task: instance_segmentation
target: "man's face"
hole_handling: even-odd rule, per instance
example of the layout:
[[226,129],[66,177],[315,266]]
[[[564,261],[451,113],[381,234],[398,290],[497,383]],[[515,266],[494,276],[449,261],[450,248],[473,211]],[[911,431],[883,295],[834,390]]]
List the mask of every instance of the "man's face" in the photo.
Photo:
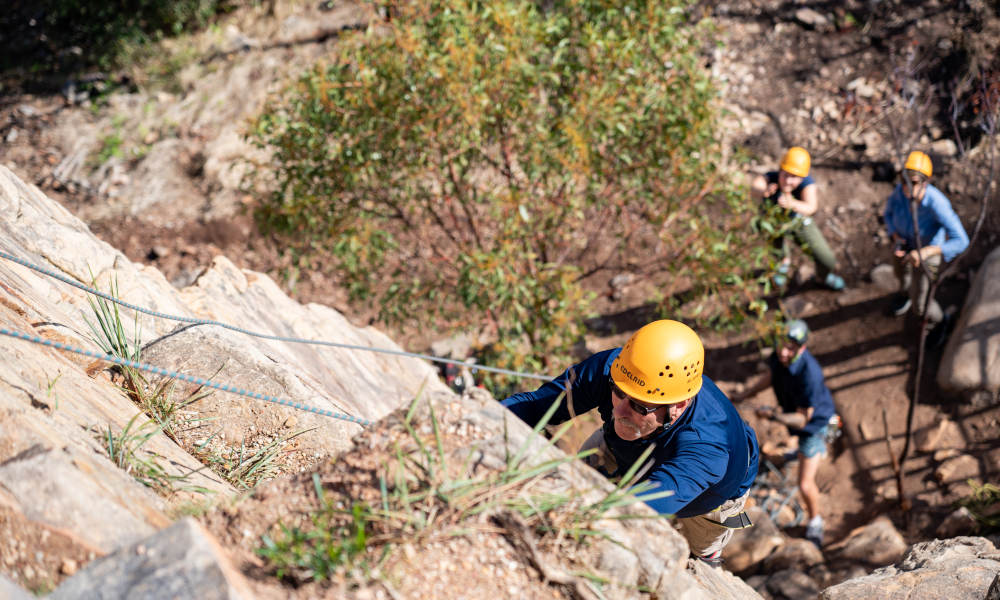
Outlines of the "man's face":
[[[629,397],[612,383],[611,394],[615,432],[622,440],[633,441],[651,434],[663,425],[669,410],[668,405],[651,405]],[[649,409],[654,409],[644,416],[638,409],[644,412]]]
[[927,182],[918,177],[904,176],[909,178],[909,182],[903,181],[903,187],[904,193],[909,199],[919,201],[923,199],[926,191]]
[[782,169],[779,173],[778,180],[780,190],[786,193],[790,193],[802,183],[803,178],[798,176],[793,175]]
[[778,358],[782,365],[786,366],[790,365],[800,352],[802,347],[791,340],[784,340],[778,349]]

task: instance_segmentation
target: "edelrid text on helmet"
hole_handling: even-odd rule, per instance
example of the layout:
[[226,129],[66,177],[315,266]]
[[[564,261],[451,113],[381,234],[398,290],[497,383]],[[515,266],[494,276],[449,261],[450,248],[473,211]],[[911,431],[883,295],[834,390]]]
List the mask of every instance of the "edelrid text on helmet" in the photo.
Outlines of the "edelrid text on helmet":
[[932,161],[928,155],[920,151],[912,151],[908,156],[903,169],[912,170],[918,172],[929,178],[932,176],[933,170]]
[[701,388],[704,365],[704,348],[697,334],[688,326],[674,320],[659,320],[645,325],[629,338],[611,367],[611,378],[620,389],[633,398],[649,404],[672,404],[684,401],[696,395]]
[[797,177],[805,177],[809,174],[811,163],[811,158],[807,150],[801,147],[796,146],[790,148],[785,154],[781,161],[780,166],[781,169]]

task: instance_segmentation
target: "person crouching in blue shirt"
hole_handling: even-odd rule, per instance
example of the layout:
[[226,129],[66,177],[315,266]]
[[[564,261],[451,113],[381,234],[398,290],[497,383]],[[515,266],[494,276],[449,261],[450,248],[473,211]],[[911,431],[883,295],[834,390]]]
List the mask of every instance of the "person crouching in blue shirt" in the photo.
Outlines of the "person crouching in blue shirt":
[[[907,180],[897,185],[888,199],[884,214],[885,227],[893,242],[893,265],[902,293],[893,301],[892,312],[899,317],[909,311],[922,317],[931,281],[921,266],[921,262],[933,278],[939,271],[943,262],[950,262],[970,245],[968,235],[946,196],[928,181],[933,172],[931,159],[924,152],[914,151],[909,154],[902,173]],[[941,322],[944,316],[940,305],[932,297],[925,312],[929,326]],[[915,207],[919,237],[914,230],[913,211]]]
[[768,371],[741,394],[733,394],[733,400],[738,402],[753,396],[771,385],[782,412],[776,415],[772,406],[761,406],[756,410],[759,417],[776,419],[788,427],[799,437],[798,453],[800,461],[798,475],[798,487],[810,519],[804,536],[820,548],[823,538],[823,520],[821,514],[821,495],[815,480],[820,462],[827,454],[827,441],[832,419],[837,419],[832,395],[826,385],[820,365],[806,347],[809,331],[807,324],[801,320],[793,320],[786,325],[775,352],[768,358]]
[[670,490],[672,495],[646,501],[658,513],[676,517],[676,526],[687,540],[693,556],[715,566],[721,562],[721,551],[732,538],[734,530],[751,526],[743,509],[758,469],[758,443],[755,433],[713,381],[704,375],[704,348],[697,334],[687,326],[674,320],[658,320],[638,329],[622,348],[598,352],[532,392],[513,394],[502,403],[529,425],[535,425],[561,394],[565,394],[551,420],[555,424],[597,407],[604,424],[580,448],[598,450],[586,460],[609,478],[620,478],[650,445],[654,447],[647,463],[640,470],[640,480],[654,484],[649,493]]

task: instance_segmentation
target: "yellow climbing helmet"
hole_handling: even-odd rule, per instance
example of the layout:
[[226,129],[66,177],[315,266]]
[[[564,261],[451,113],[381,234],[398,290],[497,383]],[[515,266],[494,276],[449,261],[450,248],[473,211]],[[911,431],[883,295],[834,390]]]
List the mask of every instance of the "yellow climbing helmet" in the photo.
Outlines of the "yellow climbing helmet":
[[704,367],[704,348],[697,334],[685,324],[672,320],[658,320],[645,325],[633,334],[611,366],[611,378],[622,391],[640,401],[652,404],[673,404],[692,398],[702,388],[702,375]]
[[811,164],[811,159],[808,151],[801,147],[796,146],[788,149],[781,161],[780,168],[785,171],[795,176],[802,177],[808,176]]
[[932,161],[928,155],[920,151],[912,151],[908,156],[904,166],[905,169],[918,172],[929,178],[932,176],[933,170]]

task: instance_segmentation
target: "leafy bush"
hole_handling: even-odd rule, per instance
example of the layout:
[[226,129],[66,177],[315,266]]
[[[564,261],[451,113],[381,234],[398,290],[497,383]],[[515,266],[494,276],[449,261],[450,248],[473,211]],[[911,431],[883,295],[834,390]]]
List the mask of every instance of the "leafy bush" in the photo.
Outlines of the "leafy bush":
[[355,300],[374,300],[389,322],[453,328],[484,327],[497,341],[490,359],[516,369],[549,369],[564,362],[590,311],[591,295],[584,289],[583,278],[603,270],[631,270],[647,276],[674,274],[663,300],[689,288],[690,315],[733,320],[748,301],[749,272],[767,253],[747,242],[747,197],[722,179],[713,82],[698,60],[708,29],[688,24],[684,1],[504,1],[435,0],[394,5],[391,17],[344,41],[336,58],[316,66],[270,104],[255,124],[254,141],[273,151],[273,192],[256,210],[262,227],[283,237],[298,257],[331,257]]

